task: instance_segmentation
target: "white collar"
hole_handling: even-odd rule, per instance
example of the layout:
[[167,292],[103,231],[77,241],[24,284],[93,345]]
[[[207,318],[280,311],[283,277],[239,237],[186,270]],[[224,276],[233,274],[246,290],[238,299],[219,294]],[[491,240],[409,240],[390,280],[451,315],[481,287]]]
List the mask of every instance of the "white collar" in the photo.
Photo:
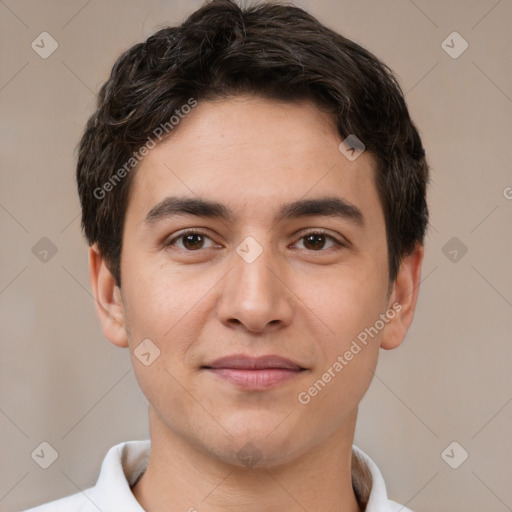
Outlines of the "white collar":
[[[72,511],[93,512],[100,510],[104,512],[145,512],[134,496],[131,488],[146,469],[149,459],[151,445],[149,440],[120,443],[112,447],[105,456],[97,482],[95,486],[79,493],[27,511],[25,512],[68,512]],[[352,483],[358,499],[367,512],[412,512],[388,499],[385,485],[382,475],[374,462],[359,448],[353,445],[352,458]]]

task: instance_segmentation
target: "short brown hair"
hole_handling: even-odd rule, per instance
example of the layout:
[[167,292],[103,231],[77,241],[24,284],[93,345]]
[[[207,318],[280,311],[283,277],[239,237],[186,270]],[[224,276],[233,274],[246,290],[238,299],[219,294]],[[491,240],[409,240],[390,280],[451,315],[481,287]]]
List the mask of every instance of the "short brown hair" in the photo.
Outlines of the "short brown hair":
[[395,280],[402,258],[423,241],[428,221],[426,194],[428,167],[420,136],[409,115],[402,91],[390,69],[366,49],[328,28],[302,9],[291,5],[264,3],[242,8],[231,0],[212,0],[193,13],[179,26],[165,28],[123,53],[114,65],[109,78],[99,92],[96,110],[89,119],[79,146],[77,181],[82,210],[82,227],[90,245],[96,242],[110,269],[118,286],[121,286],[120,263],[124,220],[133,173],[141,147],[154,139],[154,133],[192,99],[198,101],[247,93],[288,101],[311,100],[320,108],[332,114],[342,139],[354,133],[377,160],[376,184],[386,220],[390,282]]

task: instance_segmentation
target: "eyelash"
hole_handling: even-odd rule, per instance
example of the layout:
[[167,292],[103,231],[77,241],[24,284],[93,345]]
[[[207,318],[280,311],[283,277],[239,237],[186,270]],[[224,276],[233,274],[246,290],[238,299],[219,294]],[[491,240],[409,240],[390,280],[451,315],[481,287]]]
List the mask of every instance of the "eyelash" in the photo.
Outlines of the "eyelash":
[[329,234],[326,230],[320,228],[318,229],[312,230],[303,234],[299,239],[301,240],[308,236],[312,234],[325,236],[325,238],[331,240],[335,245],[327,249],[321,249],[316,251],[314,250],[307,250],[312,253],[319,252],[324,252],[330,249],[340,249],[348,246],[348,244],[342,242],[333,236]]
[[[304,249],[313,253],[324,252],[328,250],[333,248],[338,249],[349,246],[347,244],[342,242],[337,239],[332,235],[331,235],[325,230],[319,228],[305,233],[298,239],[301,240],[312,234],[318,235],[322,235],[329,239],[335,243],[335,247],[331,247],[327,249],[312,250]],[[198,234],[206,237],[212,240],[207,233],[199,229],[190,229],[183,232],[177,236],[165,243],[166,246],[173,246],[175,242],[191,234]],[[191,250],[180,248],[178,249],[188,252],[198,252],[203,249]]]

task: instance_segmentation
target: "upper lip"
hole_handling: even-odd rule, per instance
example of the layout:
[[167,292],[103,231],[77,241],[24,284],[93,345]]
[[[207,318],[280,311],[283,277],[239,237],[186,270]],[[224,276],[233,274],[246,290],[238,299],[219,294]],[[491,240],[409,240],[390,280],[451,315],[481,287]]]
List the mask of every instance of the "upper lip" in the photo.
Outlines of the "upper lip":
[[273,369],[303,370],[304,368],[297,363],[289,359],[276,355],[267,355],[256,357],[239,354],[235,354],[217,359],[203,366],[204,368],[217,369],[246,369],[250,370]]

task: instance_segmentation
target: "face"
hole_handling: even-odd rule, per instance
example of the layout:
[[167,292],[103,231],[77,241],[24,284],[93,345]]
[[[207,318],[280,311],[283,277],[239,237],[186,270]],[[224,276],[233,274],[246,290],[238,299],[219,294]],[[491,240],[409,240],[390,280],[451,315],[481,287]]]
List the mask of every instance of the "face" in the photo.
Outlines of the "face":
[[398,297],[395,289],[388,294],[388,262],[384,214],[376,191],[373,156],[365,152],[352,162],[339,151],[340,138],[331,119],[308,103],[288,103],[248,96],[199,103],[183,120],[171,137],[150,151],[135,174],[125,220],[121,265],[122,286],[117,316],[124,329],[108,328],[103,320],[105,334],[114,344],[130,347],[135,373],[160,430],[176,436],[223,461],[241,465],[244,450],[257,450],[261,465],[281,464],[305,453],[352,425],[360,401],[370,383],[380,345],[397,345],[405,334],[400,313],[392,305]]

